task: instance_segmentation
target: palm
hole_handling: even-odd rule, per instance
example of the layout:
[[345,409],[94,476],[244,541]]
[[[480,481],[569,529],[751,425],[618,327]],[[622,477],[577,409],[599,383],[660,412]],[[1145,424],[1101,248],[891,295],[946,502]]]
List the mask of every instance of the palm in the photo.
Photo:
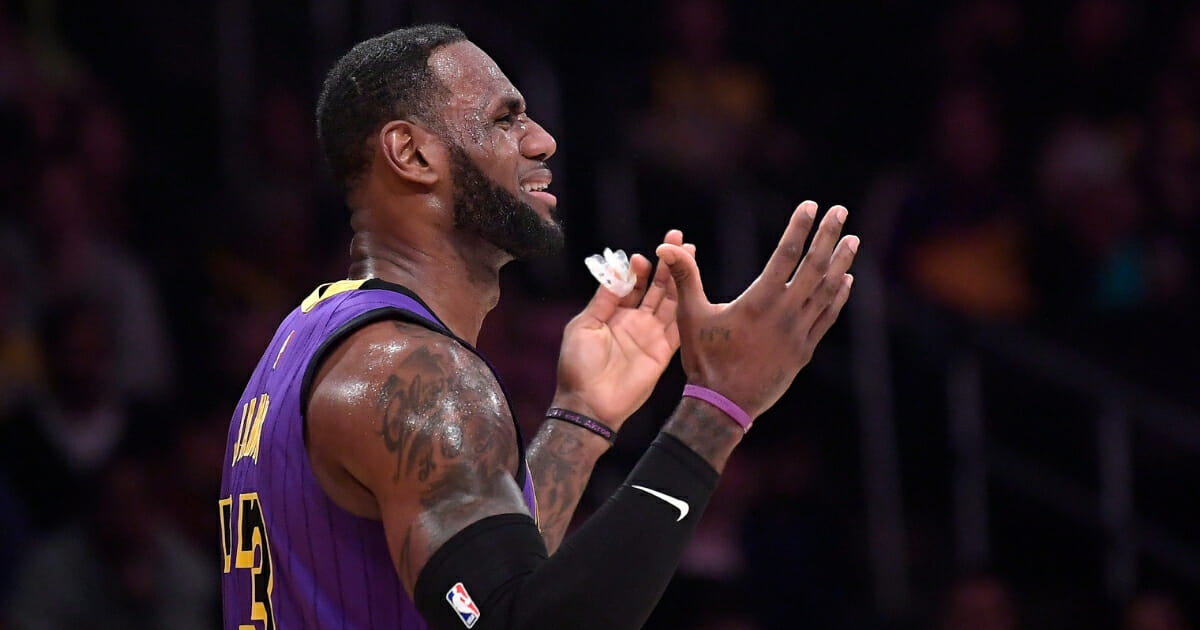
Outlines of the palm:
[[[556,403],[590,415],[616,429],[646,401],[679,345],[679,331],[676,323],[677,297],[674,284],[665,265],[660,267],[652,283],[646,287],[651,265],[645,257],[636,254],[631,260],[631,267],[638,279],[638,289],[622,299],[601,287],[587,307],[567,325],[560,355]],[[682,233],[672,230],[665,240],[669,243],[681,245]],[[692,245],[686,245],[687,251],[694,252]]]
[[673,320],[666,325],[651,311],[633,307],[620,307],[607,322],[591,318],[582,319],[570,335],[565,336],[560,358],[559,387],[586,393],[585,401],[597,417],[616,423],[628,417],[645,402],[679,345],[678,331]]

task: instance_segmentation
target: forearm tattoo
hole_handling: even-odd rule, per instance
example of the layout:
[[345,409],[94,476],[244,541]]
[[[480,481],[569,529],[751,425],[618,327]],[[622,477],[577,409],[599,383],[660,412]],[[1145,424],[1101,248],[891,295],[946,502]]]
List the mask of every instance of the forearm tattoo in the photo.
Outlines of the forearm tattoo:
[[561,543],[599,454],[604,451],[588,445],[586,441],[597,439],[582,428],[560,422],[546,421],[528,451],[528,458],[533,476],[538,508],[539,525],[549,551],[553,553]]

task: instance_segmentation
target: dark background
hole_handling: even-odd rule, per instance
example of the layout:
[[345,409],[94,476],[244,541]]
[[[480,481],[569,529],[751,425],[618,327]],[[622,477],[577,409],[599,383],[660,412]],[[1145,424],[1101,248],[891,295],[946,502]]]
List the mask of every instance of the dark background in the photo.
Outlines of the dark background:
[[[530,434],[549,400],[561,327],[595,288],[580,259],[606,246],[649,253],[667,228],[680,227],[696,243],[710,296],[732,298],[754,277],[797,202],[844,203],[863,242],[851,304],[790,393],[759,421],[737,453],[650,627],[723,629],[816,628],[1188,628],[1200,597],[1197,280],[1200,228],[1200,4],[1124,0],[778,3],[681,0],[665,3],[261,1],[103,3],[0,1],[0,579],[0,628],[217,628],[219,555],[216,503],[225,433],[243,383],[281,318],[317,284],[345,277],[348,217],[316,146],[311,113],[322,74],[354,41],[413,22],[444,21],[460,26],[501,64],[560,145],[552,165],[569,243],[563,256],[511,265],[480,343],[516,395],[515,410]],[[579,512],[584,517],[615,487],[678,398],[684,377],[676,365],[598,468]]]

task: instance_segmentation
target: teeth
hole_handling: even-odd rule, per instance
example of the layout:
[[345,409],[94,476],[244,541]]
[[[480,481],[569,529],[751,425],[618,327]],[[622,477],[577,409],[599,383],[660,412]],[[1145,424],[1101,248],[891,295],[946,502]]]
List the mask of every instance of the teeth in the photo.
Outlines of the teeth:
[[548,186],[548,184],[540,183],[531,183],[529,184],[522,184],[521,189],[526,192],[540,191],[544,191]]

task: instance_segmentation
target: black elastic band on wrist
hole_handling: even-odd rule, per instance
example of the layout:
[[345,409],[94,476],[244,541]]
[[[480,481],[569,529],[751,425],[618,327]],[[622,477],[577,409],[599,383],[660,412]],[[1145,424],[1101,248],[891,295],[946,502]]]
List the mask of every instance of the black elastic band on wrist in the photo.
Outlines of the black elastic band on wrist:
[[586,429],[603,438],[611,444],[614,442],[616,433],[613,429],[594,419],[584,415],[565,409],[556,407],[552,407],[545,414],[546,417],[564,421]]

